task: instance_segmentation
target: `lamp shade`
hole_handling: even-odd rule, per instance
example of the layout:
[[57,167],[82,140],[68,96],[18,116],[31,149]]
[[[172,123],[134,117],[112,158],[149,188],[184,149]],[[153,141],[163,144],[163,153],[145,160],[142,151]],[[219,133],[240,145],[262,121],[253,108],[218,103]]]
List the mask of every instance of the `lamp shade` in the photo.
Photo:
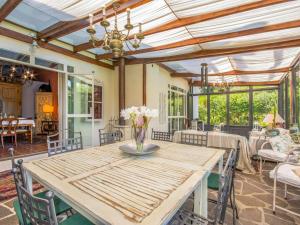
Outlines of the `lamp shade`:
[[54,109],[54,107],[53,106],[48,104],[44,104],[43,107],[43,112],[46,113],[53,113]]
[[[265,123],[272,124],[274,119],[274,114],[267,114],[263,121]],[[277,113],[276,114],[275,121],[276,125],[278,123],[283,123],[286,121]]]

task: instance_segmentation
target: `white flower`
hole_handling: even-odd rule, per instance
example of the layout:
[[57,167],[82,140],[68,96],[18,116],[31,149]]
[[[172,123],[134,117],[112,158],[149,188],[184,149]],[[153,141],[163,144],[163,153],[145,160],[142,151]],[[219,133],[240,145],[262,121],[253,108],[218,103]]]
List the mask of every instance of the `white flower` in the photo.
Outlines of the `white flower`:
[[150,118],[158,117],[158,110],[156,109],[151,110],[145,106],[138,107],[134,106],[131,107],[126,109],[121,110],[121,118],[122,116],[125,120],[137,118],[135,117],[139,116],[144,116]]

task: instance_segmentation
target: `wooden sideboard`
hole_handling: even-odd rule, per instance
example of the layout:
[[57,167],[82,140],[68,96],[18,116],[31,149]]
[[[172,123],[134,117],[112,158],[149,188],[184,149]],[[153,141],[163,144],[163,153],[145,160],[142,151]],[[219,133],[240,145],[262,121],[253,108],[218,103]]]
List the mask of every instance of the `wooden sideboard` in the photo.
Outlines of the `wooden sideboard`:
[[0,113],[5,113],[8,115],[20,116],[21,114],[21,103],[22,89],[22,85],[20,84],[10,83],[0,82],[0,99],[2,103],[0,107]]
[[37,134],[41,134],[42,132],[41,128],[42,126],[42,121],[45,120],[46,115],[43,111],[43,105],[47,104],[52,105],[53,105],[53,93],[51,92],[36,92],[35,97],[35,111],[36,121],[35,119],[36,127],[36,132]]

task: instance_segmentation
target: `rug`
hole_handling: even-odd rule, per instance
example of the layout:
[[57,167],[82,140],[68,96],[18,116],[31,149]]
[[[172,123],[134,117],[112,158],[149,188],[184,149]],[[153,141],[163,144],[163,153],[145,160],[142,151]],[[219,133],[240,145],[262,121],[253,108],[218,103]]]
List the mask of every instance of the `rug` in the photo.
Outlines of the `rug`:
[[[10,172],[12,171],[3,171],[5,172],[0,172],[0,202],[6,201],[16,197],[17,195],[16,189],[12,173]],[[38,184],[39,183],[34,183],[33,186],[33,190],[36,191],[42,188],[42,185]]]

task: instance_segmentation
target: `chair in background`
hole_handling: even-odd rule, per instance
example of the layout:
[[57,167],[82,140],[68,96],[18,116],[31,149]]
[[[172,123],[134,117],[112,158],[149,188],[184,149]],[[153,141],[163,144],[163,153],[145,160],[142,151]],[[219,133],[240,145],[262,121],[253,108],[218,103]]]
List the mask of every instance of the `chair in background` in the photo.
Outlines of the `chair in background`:
[[200,146],[207,146],[208,138],[208,132],[204,132],[203,134],[192,134],[181,132],[181,142],[179,143],[184,144]]
[[[219,180],[219,188],[217,200],[217,204],[214,210],[214,215],[212,219],[206,218],[201,217],[191,211],[183,209],[178,211],[174,217],[168,225],[202,225],[213,224],[215,225],[220,223],[224,219],[224,215],[226,211],[227,207],[228,200],[230,193],[230,186],[232,182],[233,176],[233,169],[236,159],[236,151],[230,151],[229,157],[222,173]],[[235,224],[235,218],[234,221]]]
[[[54,194],[50,191],[46,193],[45,198],[40,198],[32,195],[17,181],[16,185],[18,196],[18,202],[20,207],[19,212],[18,218],[21,225],[84,225],[92,225],[92,223],[84,217],[78,213],[71,216],[61,222],[58,221],[56,214],[54,199]],[[16,167],[11,171],[15,174]]]
[[[233,214],[234,220],[239,218],[238,213],[235,196],[235,186],[234,182],[236,167],[239,158],[240,150],[240,142],[238,139],[236,149],[235,149],[231,151],[235,151],[236,157],[235,155],[235,159],[232,170],[232,181],[230,185],[230,199],[231,207],[233,211]],[[212,190],[218,191],[220,187],[219,186],[220,174],[213,172],[209,175],[208,180],[208,188]],[[217,203],[217,201],[213,199],[209,199],[210,202]],[[224,219],[225,212],[224,212],[220,222],[224,221]]]
[[[12,169],[14,180],[16,185],[18,184],[24,188],[28,187],[27,186],[27,182],[24,175],[23,166],[23,161],[24,160],[20,159],[16,162],[15,161],[14,154],[14,150],[13,148],[9,148],[9,152],[11,157],[12,165]],[[60,199],[58,197],[54,196],[53,201],[54,201],[54,205],[57,215],[59,215],[66,212],[71,210],[72,209],[70,206]],[[20,205],[18,200],[17,200],[13,202],[13,204],[14,208],[19,219],[20,222],[22,217],[21,212]],[[40,192],[36,194],[34,196],[42,199],[46,199],[46,191],[42,192]],[[18,190],[17,188],[17,193],[19,196]]]
[[152,128],[151,138],[152,140],[167,141],[172,142],[173,138],[172,135],[172,133],[168,132],[154,131]]
[[15,146],[17,146],[17,134],[16,130],[18,126],[18,119],[14,118],[3,118],[5,119],[1,119],[0,126],[1,124],[1,138],[2,148],[4,148],[4,137],[12,137],[12,141],[13,139],[14,141]]
[[47,136],[48,154],[48,156],[50,156],[66,152],[67,152],[84,149],[83,148],[82,133],[80,132],[74,132],[70,130],[65,130],[58,133],[51,135]]
[[100,146],[105,146],[103,145],[111,144],[116,142],[120,142],[122,137],[122,135],[121,131],[117,130],[117,131],[106,132],[102,132],[102,130],[99,130],[99,140]]
[[[262,173],[263,160],[268,160],[273,162],[280,163],[284,162],[288,160],[291,154],[293,154],[293,151],[299,148],[299,144],[298,146],[295,144],[290,136],[286,134],[282,135],[281,135],[274,137],[268,138],[268,140],[263,143],[260,150],[258,150],[258,155],[257,153],[260,163],[259,170],[261,175]],[[267,145],[271,145],[271,149],[265,149],[266,144]]]
[[287,185],[292,186],[298,188],[300,188],[300,163],[298,163],[285,162],[277,165],[270,173],[270,177],[274,179],[273,196],[273,207],[272,207],[274,215],[275,213],[276,208],[280,209],[284,211],[295,215],[300,216],[300,214],[290,210],[287,208],[276,205],[276,202],[277,182],[283,183],[285,188],[284,193],[284,197],[287,198]]

